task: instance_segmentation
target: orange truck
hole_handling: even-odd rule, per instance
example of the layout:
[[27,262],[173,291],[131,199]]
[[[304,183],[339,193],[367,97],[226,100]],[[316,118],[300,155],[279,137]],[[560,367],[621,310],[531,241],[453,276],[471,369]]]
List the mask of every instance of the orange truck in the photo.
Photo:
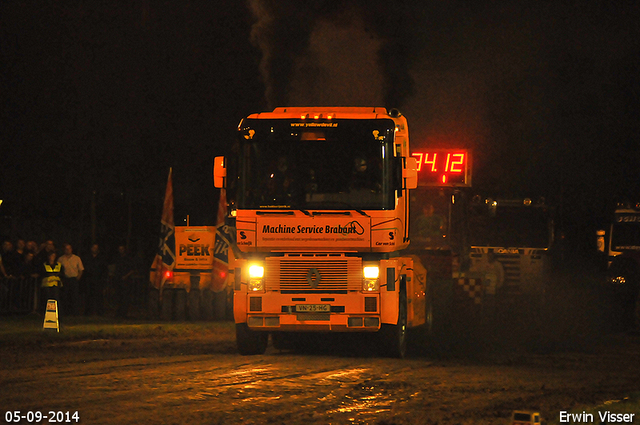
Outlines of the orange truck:
[[406,353],[407,329],[426,324],[426,276],[423,270],[414,274],[414,258],[402,253],[409,243],[409,190],[417,186],[416,159],[410,155],[407,121],[398,111],[377,107],[288,107],[251,115],[240,121],[234,157],[215,157],[214,186],[227,189],[230,225],[234,226],[239,255],[228,264],[234,292],[234,314],[238,349],[241,354],[262,354],[266,349],[270,333],[275,346],[296,332],[369,332],[381,338],[380,346],[386,355],[402,358]]
[[202,319],[223,318],[225,314],[227,295],[226,279],[220,279],[212,278],[215,272],[214,261],[216,242],[216,226],[175,226],[175,246],[171,247],[175,256],[175,265],[173,270],[165,272],[164,279],[156,279],[156,269],[152,267],[150,274],[150,281],[152,285],[150,300],[152,310],[159,310],[160,317],[167,320],[173,319],[182,320],[189,318],[193,320]]

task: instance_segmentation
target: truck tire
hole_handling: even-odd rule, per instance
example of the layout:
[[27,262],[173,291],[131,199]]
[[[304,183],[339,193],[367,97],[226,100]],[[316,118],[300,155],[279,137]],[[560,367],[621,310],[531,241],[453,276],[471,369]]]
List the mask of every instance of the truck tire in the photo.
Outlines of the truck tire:
[[234,313],[233,309],[234,305],[234,292],[232,291],[228,291],[227,293],[226,300],[227,298],[226,314],[225,316],[226,320],[234,320]]
[[236,323],[236,339],[238,351],[242,355],[251,355],[264,354],[267,347],[269,334],[266,332],[256,332],[249,329],[247,323]]
[[404,358],[406,354],[407,344],[407,303],[405,291],[400,291],[399,298],[398,321],[396,325],[382,324],[379,334],[380,340],[380,347],[383,355],[395,358]]
[[164,289],[162,293],[161,307],[160,314],[160,319],[168,321],[172,320],[172,313],[174,289]]
[[182,289],[175,290],[175,295],[174,299],[175,303],[175,317],[176,321],[186,321],[187,305],[187,299],[188,299],[186,290]]
[[201,320],[201,291],[197,289],[190,289],[188,296],[188,306],[187,304],[188,312],[188,316],[190,320],[194,321]]
[[427,338],[429,346],[440,343],[447,332],[446,327],[448,320],[447,315],[450,309],[451,299],[451,279],[441,279],[432,281],[429,285],[427,292],[425,312],[426,317],[425,324],[425,334]]
[[206,289],[201,292],[202,295],[201,300],[201,318],[208,321],[212,320],[214,316],[213,309],[213,305],[214,293],[210,289]]
[[155,288],[150,288],[148,291],[148,317],[153,320],[159,318],[160,311],[159,296],[159,291]]
[[434,334],[435,330],[435,326],[433,298],[432,294],[430,293],[425,301],[426,305],[425,306],[425,321],[424,328],[425,334],[427,338],[432,338]]
[[214,293],[214,302],[213,307],[214,319],[219,321],[225,320],[226,316],[227,306],[227,294],[225,290],[220,292]]

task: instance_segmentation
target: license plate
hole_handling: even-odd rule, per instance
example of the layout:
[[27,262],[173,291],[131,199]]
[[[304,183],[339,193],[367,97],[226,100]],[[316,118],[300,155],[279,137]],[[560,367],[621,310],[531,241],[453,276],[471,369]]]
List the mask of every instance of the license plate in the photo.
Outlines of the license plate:
[[295,305],[296,311],[297,312],[330,312],[330,305],[328,304],[304,304],[300,305]]

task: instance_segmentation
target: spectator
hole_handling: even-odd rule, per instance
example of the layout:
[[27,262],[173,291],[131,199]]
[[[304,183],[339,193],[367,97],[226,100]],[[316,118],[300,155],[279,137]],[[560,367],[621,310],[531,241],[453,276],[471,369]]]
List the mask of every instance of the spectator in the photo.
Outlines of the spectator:
[[37,277],[39,270],[39,265],[35,263],[35,255],[33,252],[26,250],[24,256],[24,261],[21,268],[20,275],[27,278],[30,277]]
[[26,251],[31,252],[35,255],[33,256],[37,255],[38,251],[38,246],[36,242],[32,240],[31,240],[26,243]]
[[25,261],[26,245],[23,239],[16,240],[15,249],[17,265],[16,272],[16,277],[22,276],[22,272],[24,267]]
[[85,315],[93,314],[104,315],[104,294],[105,284],[108,274],[106,260],[101,252],[98,244],[92,244],[89,255],[83,257],[83,262],[85,269],[83,275],[84,286],[86,290],[86,304]]
[[51,252],[57,252],[53,240],[48,240],[42,244],[36,256],[36,264],[42,264],[46,262]]
[[8,296],[9,291],[7,278],[8,276],[4,268],[2,258],[2,254],[0,251],[0,309],[6,304],[6,300]]
[[0,277],[4,278],[8,277],[8,275],[4,267],[4,264],[2,258],[2,253],[0,253]]
[[132,277],[135,271],[134,263],[130,256],[129,256],[125,245],[118,245],[118,256],[115,263],[115,282],[116,297],[118,301],[118,308],[116,316],[122,318],[126,318],[128,314],[131,298],[133,291],[133,284]]
[[59,260],[64,268],[64,282],[65,288],[63,292],[65,308],[69,315],[75,315],[79,314],[81,304],[79,283],[83,273],[84,268],[81,258],[74,254],[71,244],[67,243],[64,246],[64,255],[61,256]]
[[63,285],[62,278],[64,275],[64,267],[57,259],[57,255],[54,251],[49,253],[48,257],[46,262],[41,265],[40,276],[42,277],[41,286],[41,308],[44,308],[48,299],[53,299],[59,302],[60,300],[60,289]]
[[19,255],[15,251],[12,243],[8,240],[3,243],[2,248],[2,252],[1,256],[6,276],[18,276],[19,274],[21,259]]
[[21,256],[24,256],[25,250],[26,245],[24,240],[22,239],[18,239],[16,242],[15,249],[16,253]]

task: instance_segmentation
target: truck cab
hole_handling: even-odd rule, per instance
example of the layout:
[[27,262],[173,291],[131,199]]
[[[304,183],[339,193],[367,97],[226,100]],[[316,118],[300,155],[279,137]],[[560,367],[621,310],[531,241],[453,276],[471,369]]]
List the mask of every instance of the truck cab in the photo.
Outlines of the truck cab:
[[617,205],[613,215],[613,219],[608,229],[598,231],[598,248],[606,257],[607,266],[606,277],[606,285],[615,298],[616,307],[620,309],[622,327],[627,328],[638,324],[640,318],[637,309],[638,298],[640,290],[640,203],[632,204],[628,202],[624,202]]
[[216,157],[214,167],[215,187],[226,187],[239,255],[230,266],[234,288],[234,315],[238,348],[242,354],[260,354],[266,349],[269,333],[278,338],[294,332],[378,332],[388,355],[402,357],[406,348],[406,329],[424,322],[424,304],[413,300],[424,299],[424,283],[413,278],[412,259],[399,254],[409,243],[409,190],[417,186],[416,160],[410,156],[407,121],[398,111],[381,108],[314,107],[310,108],[277,108],[273,111],[250,115],[239,123],[234,155],[230,158]]
[[513,198],[505,199],[485,197],[476,194],[472,200],[469,213],[469,222],[471,253],[470,255],[471,267],[476,270],[486,270],[493,257],[498,260],[504,271],[503,281],[498,283],[498,289],[505,300],[523,296],[527,299],[541,298],[545,290],[544,284],[551,268],[550,250],[554,242],[554,210],[541,198],[535,201],[530,198]]

